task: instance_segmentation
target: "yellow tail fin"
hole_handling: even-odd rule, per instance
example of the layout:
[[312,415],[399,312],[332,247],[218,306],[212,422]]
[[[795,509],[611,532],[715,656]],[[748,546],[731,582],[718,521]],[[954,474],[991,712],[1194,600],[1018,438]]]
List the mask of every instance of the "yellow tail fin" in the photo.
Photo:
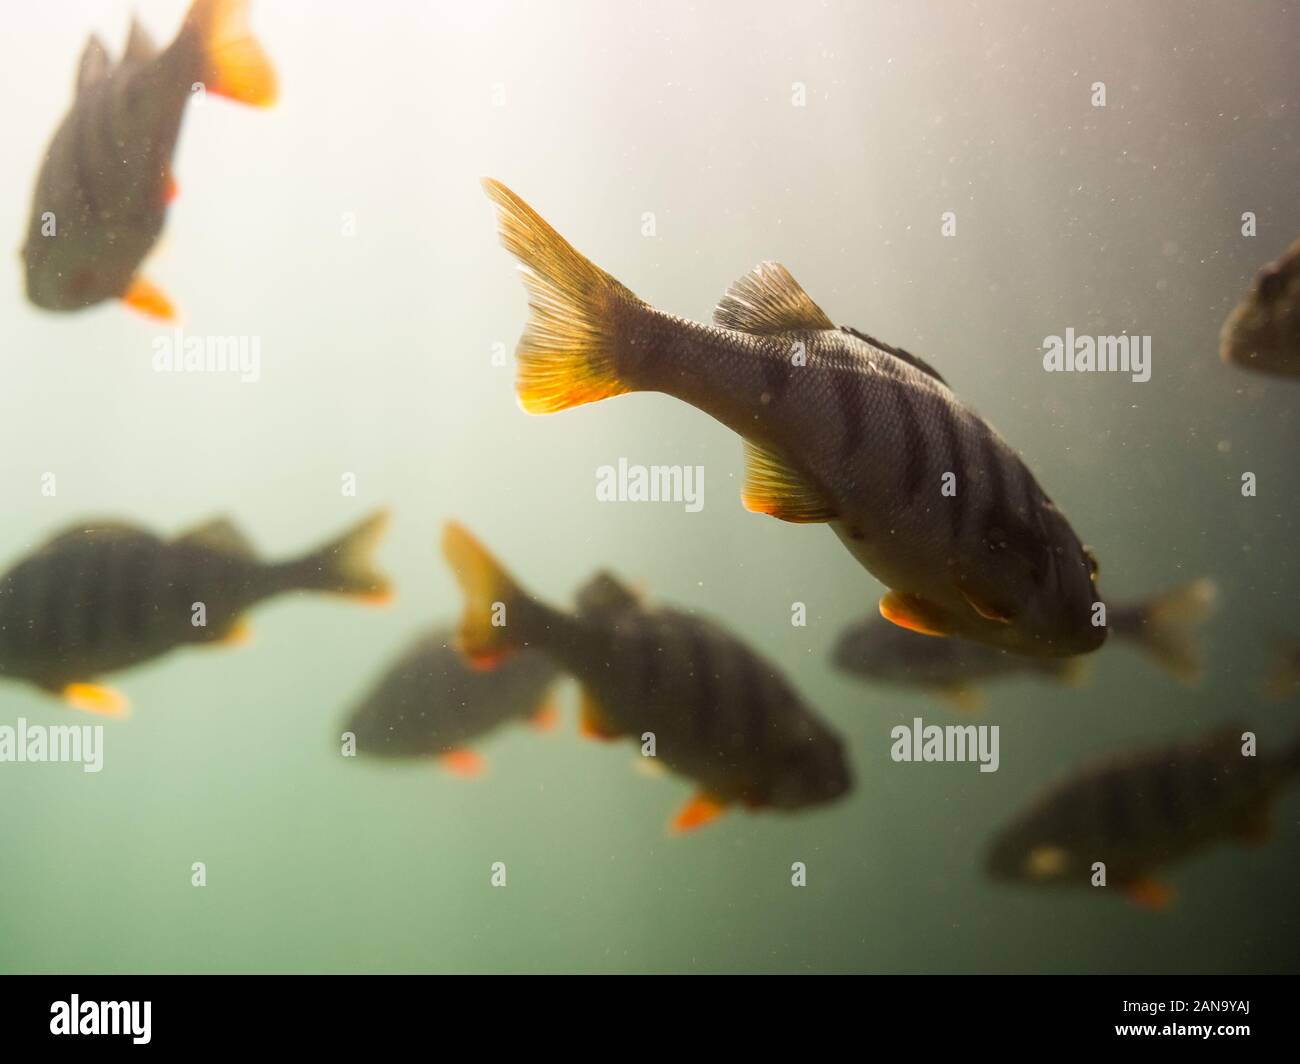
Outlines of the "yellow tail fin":
[[512,629],[512,611],[524,598],[514,581],[479,541],[461,525],[450,521],[445,527],[442,542],[443,552],[465,596],[465,607],[458,632],[460,652],[476,667],[489,668],[517,648],[522,640],[516,638],[517,629]]
[[1138,608],[1139,621],[1130,631],[1124,628],[1117,629],[1118,634],[1129,635],[1148,654],[1177,679],[1186,684],[1194,684],[1202,677],[1203,667],[1198,639],[1198,629],[1213,611],[1217,598],[1217,587],[1211,579],[1201,578],[1155,597]]
[[276,74],[261,46],[252,35],[248,22],[248,0],[195,0],[186,19],[186,29],[196,35],[202,57],[204,85],[208,91],[253,106],[271,106],[279,95]]
[[515,193],[494,179],[483,179],[484,190],[497,207],[502,244],[520,261],[533,312],[517,350],[518,363],[517,392],[520,404],[527,413],[547,414],[634,390],[619,377],[616,361],[616,329],[618,308],[642,304],[633,293],[581,255]]
[[373,604],[383,604],[391,599],[392,591],[388,578],[376,568],[371,557],[387,529],[390,518],[388,511],[378,510],[337,539],[313,552],[304,559],[289,565],[291,585],[302,589],[323,591],[351,596]]

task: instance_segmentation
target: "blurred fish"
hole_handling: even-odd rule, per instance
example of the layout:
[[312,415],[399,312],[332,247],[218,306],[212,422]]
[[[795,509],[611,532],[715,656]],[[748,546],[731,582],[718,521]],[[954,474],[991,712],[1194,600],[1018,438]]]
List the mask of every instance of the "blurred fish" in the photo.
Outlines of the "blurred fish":
[[261,561],[241,533],[225,519],[213,520],[171,541],[123,523],[93,521],[60,533],[0,577],[0,676],[27,681],[62,697],[75,708],[113,716],[126,712],[124,697],[94,682],[101,676],[159,656],[178,646],[239,641],[247,634],[242,615],[261,600],[283,592],[298,590],[333,592],[379,602],[389,595],[387,579],[372,568],[369,556],[387,525],[387,514],[377,512],[337,540],[298,559],[274,564]]
[[[533,314],[518,347],[520,404],[530,413],[547,413],[631,391],[662,391],[696,406],[743,436],[746,453],[745,507],[791,522],[828,522],[854,556],[889,588],[879,609],[893,623],[925,633],[958,635],[1024,654],[1074,656],[1100,647],[1107,632],[1091,623],[1096,562],[1018,456],[989,424],[960,402],[937,372],[920,358],[847,327],[837,328],[780,264],[764,263],[730,287],[708,326],[657,311],[582,256],[512,191],[489,179],[484,186],[497,208],[503,243],[521,262]],[[948,473],[955,475],[956,495],[941,494]]]
[[[983,701],[976,684],[1008,675],[1043,675],[1069,684],[1081,680],[1084,659],[1032,658],[961,639],[932,639],[892,625],[877,616],[867,616],[843,630],[831,657],[837,667],[864,679],[907,687],[936,690],[960,709],[979,709]],[[1107,622],[1117,638],[1133,643],[1182,683],[1193,683],[1203,674],[1195,629],[1210,613],[1217,594],[1214,582],[1203,578],[1142,602],[1112,608]]]
[[1268,813],[1278,792],[1300,771],[1300,742],[1277,754],[1244,755],[1243,728],[1233,726],[1183,744],[1158,747],[1116,757],[1079,770],[1045,792],[996,837],[988,851],[987,872],[996,880],[1086,887],[1094,880],[1093,862],[1104,862],[1107,886],[1118,886],[1137,903],[1159,909],[1172,899],[1172,891],[1153,877],[1164,867],[1226,841],[1258,842],[1268,836]]
[[436,757],[451,772],[474,776],[485,769],[481,757],[467,746],[507,722],[529,719],[540,728],[552,728],[558,721],[557,713],[546,697],[560,672],[546,655],[525,649],[491,670],[473,669],[453,646],[454,632],[439,628],[421,634],[384,674],[353,711],[345,729],[355,734],[359,753],[390,758]]
[[1225,321],[1220,335],[1222,361],[1268,373],[1289,376],[1300,375],[1300,237],[1279,258],[1263,267],[1256,276],[1246,296]]
[[582,719],[584,733],[604,739],[629,738],[641,743],[646,732],[655,734],[655,754],[667,768],[694,781],[700,790],[671,824],[674,831],[690,830],[711,820],[737,801],[753,809],[799,809],[839,799],[852,785],[841,739],[807,707],[778,669],[716,623],[678,610],[647,607],[608,574],[602,574],[579,595],[580,609],[572,615],[552,608],[521,590],[488,552],[460,525],[449,524],[443,539],[444,552],[466,596],[466,607],[459,633],[461,649],[475,662],[489,666],[519,648],[534,648],[549,656],[583,686]]
[[274,71],[247,27],[247,0],[196,0],[175,40],[161,53],[134,19],[123,57],[113,65],[101,40],[92,35],[82,54],[73,104],[48,147],[37,181],[23,255],[28,299],[35,305],[53,311],[75,310],[117,298],[152,317],[169,321],[174,315],[169,299],[139,273],[141,264],[160,237],[168,206],[176,192],[171,166],[185,107],[195,87],[251,105],[268,106],[277,95]]

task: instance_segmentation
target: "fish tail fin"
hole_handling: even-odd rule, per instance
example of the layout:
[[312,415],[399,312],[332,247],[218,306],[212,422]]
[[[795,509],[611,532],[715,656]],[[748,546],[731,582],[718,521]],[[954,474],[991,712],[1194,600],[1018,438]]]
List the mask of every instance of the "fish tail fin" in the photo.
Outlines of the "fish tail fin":
[[277,77],[268,57],[252,33],[248,23],[248,0],[195,0],[186,18],[185,29],[197,43],[200,58],[200,75],[207,91],[250,105],[264,107],[272,105],[278,97]]
[[328,592],[350,596],[375,604],[384,604],[392,598],[392,590],[388,578],[375,567],[371,556],[388,528],[390,516],[387,510],[380,510],[373,513],[341,536],[301,558],[281,566],[281,583],[296,589]]
[[526,203],[502,183],[486,177],[482,185],[498,210],[498,224],[503,245],[520,261],[532,313],[517,349],[517,394],[520,405],[527,413],[550,413],[632,391],[633,387],[619,376],[618,310],[645,305],[630,291],[579,253]]
[[442,540],[443,552],[463,592],[465,605],[458,631],[458,648],[474,667],[489,668],[527,642],[518,624],[521,612],[526,617],[530,598],[482,544],[467,529],[455,522],[449,522],[444,529]]
[[1203,675],[1203,664],[1197,635],[1199,627],[1212,613],[1217,597],[1217,587],[1211,579],[1203,578],[1175,588],[1141,604],[1115,627],[1116,633],[1132,641],[1180,682],[1193,685]]

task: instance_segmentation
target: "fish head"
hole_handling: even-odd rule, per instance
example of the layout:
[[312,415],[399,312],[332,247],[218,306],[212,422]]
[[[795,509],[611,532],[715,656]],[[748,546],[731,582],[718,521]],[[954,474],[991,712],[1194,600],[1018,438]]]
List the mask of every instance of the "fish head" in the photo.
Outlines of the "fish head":
[[886,645],[887,640],[881,637],[881,626],[869,617],[852,624],[841,632],[832,652],[832,663],[841,670],[863,676],[881,679],[889,674],[890,666],[897,662],[897,655],[890,653]]
[[1046,542],[1041,554],[1041,562],[1023,583],[1018,608],[999,636],[994,628],[990,641],[1015,651],[1038,656],[1072,656],[1092,652],[1104,643],[1107,633],[1104,623],[1094,623],[1094,608],[1100,599],[1097,583],[1099,568],[1094,553],[1081,542],[1064,516],[1050,504],[1044,511]]
[[1288,251],[1259,270],[1247,295],[1225,321],[1221,334],[1221,357],[1225,362],[1249,368],[1289,374],[1300,373],[1300,241],[1296,241]]
[[814,726],[810,720],[805,736],[789,743],[782,752],[772,783],[762,804],[773,808],[797,809],[832,801],[848,793],[852,786],[852,775],[840,740],[828,731]]

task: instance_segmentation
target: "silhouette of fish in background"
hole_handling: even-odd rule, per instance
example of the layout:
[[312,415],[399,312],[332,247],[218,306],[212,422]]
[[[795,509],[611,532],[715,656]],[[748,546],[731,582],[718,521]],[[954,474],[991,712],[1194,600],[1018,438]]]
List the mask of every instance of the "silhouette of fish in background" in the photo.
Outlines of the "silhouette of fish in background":
[[475,776],[485,769],[483,758],[468,745],[507,723],[526,720],[545,730],[556,726],[559,716],[547,696],[561,673],[548,657],[535,651],[521,651],[488,670],[473,668],[454,647],[454,631],[438,627],[419,635],[383,674],[352,711],[344,730],[354,732],[359,753],[386,758],[436,758],[452,773]]
[[1077,770],[1039,796],[994,839],[987,853],[987,871],[993,879],[1039,885],[1090,886],[1095,861],[1105,863],[1106,886],[1119,887],[1136,903],[1160,909],[1172,899],[1172,890],[1155,878],[1163,868],[1226,841],[1260,842],[1268,836],[1268,816],[1275,798],[1300,770],[1300,740],[1276,754],[1244,755],[1243,727],[1222,728],[1196,740],[1116,756]]
[[172,162],[186,104],[199,83],[209,93],[258,106],[270,106],[277,93],[274,71],[247,27],[247,0],[195,0],[176,39],[160,52],[134,19],[123,57],[113,65],[101,40],[92,35],[81,56],[74,101],[48,148],[36,182],[23,256],[28,300],[38,307],[54,311],[73,311],[116,298],[158,320],[175,318],[170,300],[140,273],[141,264],[159,239],[176,186],[172,174]]
[[1220,334],[1220,357],[1228,363],[1276,375],[1300,376],[1300,237],[1282,255],[1259,270],[1247,294],[1225,321]]
[[[796,523],[828,522],[856,559],[890,589],[879,603],[889,621],[928,634],[957,635],[1033,656],[1072,656],[1097,649],[1107,632],[1091,623],[1096,562],[1022,461],[989,424],[962,403],[933,368],[916,356],[846,327],[837,328],[780,264],[764,263],[730,287],[708,326],[656,310],[581,255],[511,190],[489,178],[483,185],[495,205],[503,244],[521,263],[533,313],[518,347],[518,401],[528,413],[548,413],[632,391],[660,391],[690,403],[736,431],[745,440],[746,478],[742,497],[746,508]],[[947,474],[955,476],[956,494],[942,495]]]
[[851,775],[840,738],[808,708],[778,669],[717,623],[678,610],[646,607],[611,576],[602,573],[581,592],[577,613],[559,612],[520,589],[496,561],[465,529],[453,523],[445,528],[443,550],[467,598],[458,641],[469,659],[489,667],[522,648],[541,650],[583,686],[582,723],[584,734],[605,739],[630,738],[641,744],[646,733],[654,733],[657,762],[695,782],[699,791],[670,825],[674,831],[690,830],[710,821],[736,802],[753,809],[797,810],[833,801],[851,790]]
[[[979,709],[984,702],[976,684],[1005,676],[1037,674],[1066,683],[1078,683],[1085,669],[1084,659],[1032,658],[962,639],[936,639],[898,628],[873,615],[852,624],[841,633],[831,658],[839,669],[866,680],[937,692],[961,709]],[[1196,639],[1197,628],[1211,613],[1217,594],[1214,582],[1203,578],[1135,604],[1116,606],[1109,611],[1108,624],[1117,639],[1136,646],[1179,681],[1189,685],[1199,680],[1203,671]]]
[[[272,564],[260,560],[242,534],[227,519],[214,520],[169,541],[129,524],[103,521],[80,524],[56,536],[0,576],[0,677],[24,680],[64,698],[72,707],[108,715],[122,715],[128,706],[120,694],[95,682],[101,676],[156,658],[181,645],[230,643],[246,636],[243,614],[262,600],[284,592],[301,590],[337,593],[376,602],[389,598],[388,580],[371,566],[369,556],[387,526],[387,514],[379,511],[340,538],[297,559]],[[201,603],[203,624],[196,624]]]

